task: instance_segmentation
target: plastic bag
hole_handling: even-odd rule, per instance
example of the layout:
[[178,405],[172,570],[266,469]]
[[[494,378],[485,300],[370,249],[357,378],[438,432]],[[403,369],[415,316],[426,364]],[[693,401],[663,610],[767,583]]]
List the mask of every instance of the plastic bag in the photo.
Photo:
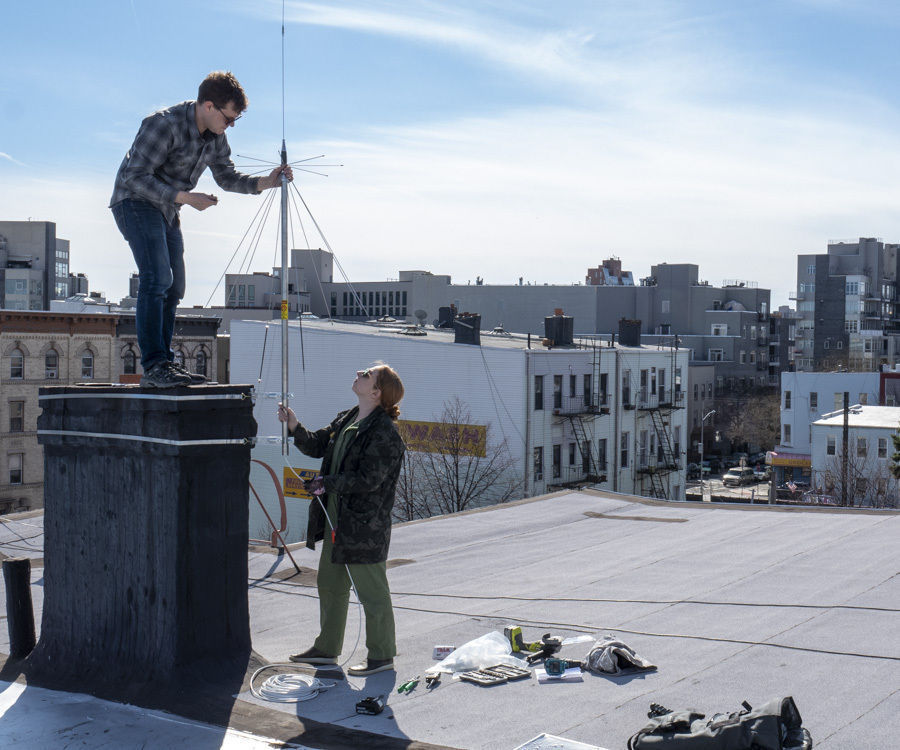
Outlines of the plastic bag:
[[523,660],[512,655],[512,649],[508,638],[498,631],[492,631],[459,647],[439,663],[428,669],[428,673],[441,672],[458,672],[478,669],[499,664],[508,664],[514,666],[522,666]]

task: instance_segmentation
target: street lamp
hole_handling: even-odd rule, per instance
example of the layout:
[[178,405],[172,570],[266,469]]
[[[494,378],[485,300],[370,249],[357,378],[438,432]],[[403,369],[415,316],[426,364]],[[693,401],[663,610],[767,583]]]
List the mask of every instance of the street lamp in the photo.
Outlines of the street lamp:
[[704,425],[706,420],[714,414],[716,413],[716,410],[712,410],[702,417],[701,422],[700,460],[701,482],[701,500],[705,499],[703,465],[704,443]]

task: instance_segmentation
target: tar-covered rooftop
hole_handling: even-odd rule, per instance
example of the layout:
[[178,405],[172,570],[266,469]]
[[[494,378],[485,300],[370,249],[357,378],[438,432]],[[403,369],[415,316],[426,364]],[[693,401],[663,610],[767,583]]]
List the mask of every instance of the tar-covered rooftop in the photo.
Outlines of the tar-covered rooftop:
[[[649,703],[713,712],[737,710],[744,699],[754,704],[792,694],[818,749],[896,750],[900,708],[900,577],[898,573],[900,518],[897,513],[656,502],[592,491],[562,493],[503,506],[394,527],[389,574],[396,614],[399,652],[396,673],[337,680],[335,688],[297,705],[264,704],[242,692],[229,718],[234,728],[314,747],[396,747],[513,748],[544,732],[612,750],[625,747],[627,738],[645,724]],[[396,686],[430,668],[434,644],[458,645],[511,623],[521,624],[528,641],[548,632],[562,636],[613,633],[659,667],[655,672],[614,678],[585,674],[582,682],[542,684],[533,679],[486,688],[447,679],[432,691],[421,684],[410,694],[397,695]],[[319,620],[313,574],[317,554],[299,548],[293,552],[304,572],[296,577],[288,560],[265,551],[250,551],[249,596],[254,650],[271,662],[311,645]],[[40,514],[0,525],[0,551],[34,556],[33,589],[37,610],[40,604]],[[378,717],[358,716],[353,708],[361,697],[387,693],[388,708]],[[82,747],[105,747],[100,724],[78,736]],[[351,604],[344,658],[356,639],[357,610]],[[562,657],[583,658],[590,644],[564,647]],[[33,722],[53,722],[53,702],[47,701]],[[146,738],[147,726],[134,718],[135,748]],[[0,721],[0,746],[9,742]]]

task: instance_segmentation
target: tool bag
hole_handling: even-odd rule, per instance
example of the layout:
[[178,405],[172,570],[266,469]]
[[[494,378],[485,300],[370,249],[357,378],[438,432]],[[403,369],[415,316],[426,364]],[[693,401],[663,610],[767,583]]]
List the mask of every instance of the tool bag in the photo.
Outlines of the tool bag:
[[696,710],[672,711],[651,703],[651,721],[628,740],[628,750],[811,750],[813,744],[809,733],[801,726],[802,719],[791,696],[779,699],[773,699],[755,708],[744,700],[743,710],[727,714],[718,713],[709,718]]

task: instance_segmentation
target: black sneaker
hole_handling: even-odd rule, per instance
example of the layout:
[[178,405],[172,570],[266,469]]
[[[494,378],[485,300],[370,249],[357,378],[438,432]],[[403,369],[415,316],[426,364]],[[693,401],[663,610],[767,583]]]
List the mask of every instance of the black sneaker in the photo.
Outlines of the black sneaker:
[[327,655],[315,648],[311,647],[305,651],[297,654],[290,655],[289,660],[296,663],[321,664],[337,664],[337,657]]
[[191,380],[188,375],[184,375],[170,367],[168,361],[162,361],[152,366],[149,370],[144,372],[139,383],[143,387],[152,387],[165,389],[186,386],[191,384]]
[[206,376],[198,373],[192,373],[189,371],[182,365],[173,361],[168,363],[170,368],[171,368],[180,374],[185,375],[189,377],[192,385],[204,384],[208,380]]

